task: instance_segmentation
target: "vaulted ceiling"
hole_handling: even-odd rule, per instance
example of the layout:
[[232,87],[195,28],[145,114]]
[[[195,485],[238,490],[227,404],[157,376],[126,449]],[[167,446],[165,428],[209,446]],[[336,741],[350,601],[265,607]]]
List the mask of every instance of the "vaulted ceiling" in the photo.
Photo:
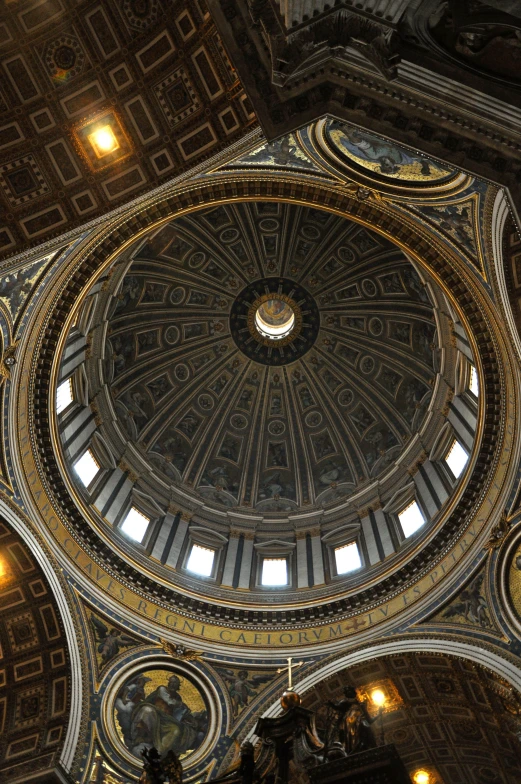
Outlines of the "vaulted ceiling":
[[[0,255],[9,255],[63,233],[127,201],[188,169],[238,139],[255,121],[254,114],[207,10],[205,0],[167,2],[133,0],[71,3],[55,0],[37,4],[27,1],[4,4],[0,17],[0,209]],[[117,150],[99,156],[89,137],[98,128],[109,128],[117,139]]]
[[54,767],[58,761],[65,741],[70,709],[71,669],[68,645],[60,611],[51,587],[41,568],[21,537],[2,521],[0,527],[0,765],[4,782],[41,775]]
[[[103,366],[94,351],[89,360],[92,396],[108,382],[121,428],[146,453],[150,464],[168,479],[182,483],[212,504],[278,512],[323,506],[350,494],[359,484],[380,475],[398,456],[426,415],[437,369],[436,323],[429,294],[413,266],[395,246],[347,220],[327,212],[272,202],[259,202],[218,208],[175,220],[147,240],[136,253],[110,309]],[[247,324],[247,310],[264,291],[286,289],[310,317],[311,302],[316,310],[306,340],[302,335],[283,349],[262,347]],[[101,296],[96,312],[107,312],[106,300]]]
[[380,688],[388,699],[382,723],[378,719],[372,728],[378,737],[383,726],[385,742],[395,744],[410,774],[422,768],[430,773],[432,784],[515,784],[519,779],[519,744],[515,697],[511,697],[507,684],[491,672],[470,662],[445,655],[411,653],[374,659],[342,671],[320,684],[304,696],[303,706],[317,712],[317,725],[323,737],[327,736],[329,715],[326,702],[342,699],[344,686],[354,686],[362,697],[369,698],[373,689]]

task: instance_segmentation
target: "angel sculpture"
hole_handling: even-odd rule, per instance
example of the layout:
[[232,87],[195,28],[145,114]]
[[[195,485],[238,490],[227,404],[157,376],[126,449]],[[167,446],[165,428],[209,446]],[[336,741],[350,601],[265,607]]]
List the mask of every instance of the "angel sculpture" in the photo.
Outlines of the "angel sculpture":
[[248,670],[240,670],[236,672],[231,670],[219,669],[228,685],[228,689],[232,704],[234,716],[237,716],[242,709],[246,707],[249,703],[250,698],[255,697],[259,686],[269,681],[273,678],[273,674],[269,673],[249,676]]
[[138,644],[137,641],[126,635],[120,629],[114,628],[110,629],[98,618],[91,613],[91,621],[96,633],[96,637],[99,642],[97,650],[101,655],[103,665],[107,664],[110,660],[119,654],[121,648]]

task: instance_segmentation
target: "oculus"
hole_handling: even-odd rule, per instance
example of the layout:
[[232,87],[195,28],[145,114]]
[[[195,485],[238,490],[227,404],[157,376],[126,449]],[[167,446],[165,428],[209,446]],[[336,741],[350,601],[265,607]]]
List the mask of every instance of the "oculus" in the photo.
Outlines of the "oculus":
[[247,357],[265,365],[284,365],[292,362],[303,356],[315,342],[320,324],[319,312],[315,301],[311,294],[300,285],[290,279],[278,278],[265,278],[249,285],[239,294],[232,306],[230,316],[230,330],[236,344]]
[[273,340],[278,340],[286,337],[293,331],[295,324],[295,312],[291,304],[278,297],[274,297],[266,300],[258,307],[254,315],[255,326],[260,334],[264,337]]

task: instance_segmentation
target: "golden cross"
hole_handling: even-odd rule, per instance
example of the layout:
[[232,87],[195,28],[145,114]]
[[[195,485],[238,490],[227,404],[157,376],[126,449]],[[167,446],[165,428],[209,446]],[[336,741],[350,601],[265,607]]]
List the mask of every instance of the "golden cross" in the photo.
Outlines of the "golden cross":
[[[287,660],[288,664],[287,666],[288,674],[288,690],[293,690],[292,677],[292,669],[302,666],[305,663],[302,661],[292,664],[293,658],[289,656]],[[277,673],[281,673],[285,671],[286,667],[282,667],[277,670]]]

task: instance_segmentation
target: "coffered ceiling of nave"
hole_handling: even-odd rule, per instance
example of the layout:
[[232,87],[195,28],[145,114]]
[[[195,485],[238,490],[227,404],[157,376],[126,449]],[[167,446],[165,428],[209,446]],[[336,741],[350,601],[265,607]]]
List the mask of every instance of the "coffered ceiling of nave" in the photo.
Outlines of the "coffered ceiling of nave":
[[[207,10],[205,0],[165,2],[158,0],[107,0],[102,3],[86,0],[75,4],[68,0],[25,1],[4,4],[0,17],[0,161],[0,254],[8,255],[51,238],[135,197],[200,162],[243,135],[256,120]],[[113,140],[115,148],[107,153],[93,145],[92,133],[103,128]]]
[[20,535],[2,521],[0,527],[0,605],[1,611],[0,634],[0,765],[3,780],[10,781],[24,776],[35,775],[56,763],[63,749],[70,712],[71,668],[69,649],[61,613],[52,589],[37,560]]
[[[415,653],[384,657],[362,663],[340,672],[318,685],[304,696],[303,705],[317,712],[317,726],[322,737],[327,736],[328,702],[342,700],[345,686],[356,687],[361,698],[367,698],[374,689],[382,689],[387,699],[383,723],[386,742],[395,744],[410,774],[421,768],[430,772],[433,782],[451,784],[515,784],[519,778],[519,760],[515,698],[511,703],[509,685],[493,673],[470,662],[452,656]],[[378,734],[378,722],[374,725]]]

